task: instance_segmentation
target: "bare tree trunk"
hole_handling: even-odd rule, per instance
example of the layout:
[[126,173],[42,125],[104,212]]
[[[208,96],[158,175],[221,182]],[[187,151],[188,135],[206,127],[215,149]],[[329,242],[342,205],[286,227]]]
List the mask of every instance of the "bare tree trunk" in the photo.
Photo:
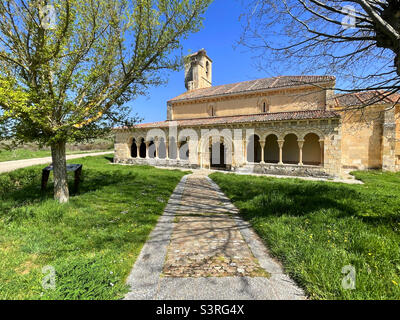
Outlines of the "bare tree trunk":
[[54,199],[59,201],[60,203],[64,203],[68,202],[69,198],[68,182],[67,178],[66,161],[66,144],[63,140],[62,142],[55,143],[51,145],[51,149],[53,165],[54,183]]

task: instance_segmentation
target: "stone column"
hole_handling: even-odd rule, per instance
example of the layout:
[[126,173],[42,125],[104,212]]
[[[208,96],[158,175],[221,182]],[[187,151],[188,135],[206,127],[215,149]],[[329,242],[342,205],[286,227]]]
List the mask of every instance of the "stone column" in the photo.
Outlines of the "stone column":
[[139,160],[140,156],[140,148],[141,142],[139,145],[137,142],[136,146],[137,150],[137,157]]
[[247,141],[246,136],[243,140],[243,163],[246,164],[248,163],[247,158]]
[[159,159],[159,150],[160,142],[157,138],[154,143],[155,143],[156,151],[156,153],[155,158]]
[[177,142],[177,160],[180,160],[180,148],[182,144],[182,142]]
[[150,141],[146,141],[145,143],[146,147],[146,159],[149,159],[149,149]]
[[282,155],[284,140],[277,140],[279,148],[279,160],[278,164],[282,165],[283,163],[283,153]]
[[260,141],[261,151],[261,164],[264,164],[265,163],[264,158],[265,143],[265,139],[264,141]]
[[302,166],[303,164],[303,154],[302,150],[303,151],[304,140],[298,140],[299,152],[299,161],[298,165]]
[[321,166],[324,166],[324,141],[322,138],[320,141],[319,139],[321,153],[320,158]]
[[169,160],[169,141],[167,138],[165,142],[166,150],[166,160]]

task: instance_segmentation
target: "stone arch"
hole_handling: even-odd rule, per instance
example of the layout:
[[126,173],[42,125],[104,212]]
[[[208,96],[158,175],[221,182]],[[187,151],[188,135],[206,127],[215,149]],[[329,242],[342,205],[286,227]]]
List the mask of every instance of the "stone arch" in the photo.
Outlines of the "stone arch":
[[139,141],[140,141],[139,153],[139,157],[142,158],[146,158],[146,148],[145,139],[141,137]]
[[234,145],[233,141],[232,132],[230,129],[224,129],[220,131],[216,129],[212,129],[207,131],[206,133],[202,132],[202,133],[198,149],[199,154],[201,155],[200,162],[201,167],[206,167],[210,165],[210,157],[211,159],[210,151],[210,147],[212,147],[212,143],[221,142],[224,144],[226,157],[225,161],[227,165],[232,165],[232,157],[234,149]]
[[267,130],[269,131],[264,131],[263,133],[258,136],[260,136],[260,140],[265,141],[267,137],[271,135],[275,135],[276,136],[278,140],[283,140],[284,136],[284,134],[282,132],[274,130]]
[[260,163],[261,161],[261,151],[260,136],[257,134],[251,134],[247,140],[247,162],[254,163]]
[[294,133],[289,133],[285,135],[284,140],[282,152],[282,159],[283,163],[288,164],[298,164],[300,160],[299,159],[299,154],[300,150],[298,144],[298,136]]
[[130,154],[132,158],[138,158],[138,150],[136,137],[135,139],[134,136],[131,140],[130,147]]
[[186,141],[190,140],[195,141],[199,141],[197,132],[193,129],[191,129],[187,128],[180,131],[178,135],[178,141],[183,142],[181,141]]
[[320,141],[320,136],[313,132],[310,132],[304,136],[303,151],[302,150],[303,158],[303,163],[307,165],[321,165],[322,163],[322,155]]
[[164,140],[166,139],[166,135],[164,131],[162,129],[158,128],[151,128],[146,134],[146,141],[154,141],[157,139],[163,138]]
[[264,152],[264,162],[267,163],[279,163],[279,153],[280,151],[278,142],[279,136],[273,133],[267,135],[264,139],[265,143]]
[[319,139],[323,139],[323,138],[325,135],[322,131],[318,129],[313,128],[305,131],[298,135],[299,138],[301,138],[301,140],[304,140],[306,135],[312,133],[316,134],[319,138]]

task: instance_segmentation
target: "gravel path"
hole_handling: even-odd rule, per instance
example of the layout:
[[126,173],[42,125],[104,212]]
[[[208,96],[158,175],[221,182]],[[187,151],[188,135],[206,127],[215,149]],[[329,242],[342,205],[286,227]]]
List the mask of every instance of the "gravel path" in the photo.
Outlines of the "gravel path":
[[242,299],[306,299],[304,292],[284,273],[280,264],[272,258],[261,241],[248,224],[239,217],[237,210],[214,182],[204,174],[196,173],[183,178],[172,195],[164,212],[143,248],[135,264],[127,281],[131,289],[124,299],[173,299],[177,300],[194,299],[227,299],[231,300]]
[[[2,173],[12,171],[21,168],[42,164],[48,164],[52,162],[52,158],[50,157],[47,157],[43,158],[38,158],[19,160],[3,162],[0,162],[0,173]],[[67,160],[85,157],[90,156],[96,156],[100,155],[113,154],[113,150],[108,152],[104,152],[88,153],[81,154],[67,155]]]

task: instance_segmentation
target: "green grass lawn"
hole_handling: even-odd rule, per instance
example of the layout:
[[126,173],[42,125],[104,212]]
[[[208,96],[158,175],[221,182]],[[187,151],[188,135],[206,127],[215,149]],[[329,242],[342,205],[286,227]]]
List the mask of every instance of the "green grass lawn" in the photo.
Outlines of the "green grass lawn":
[[[28,159],[34,158],[49,157],[51,156],[51,152],[48,150],[36,150],[36,151],[20,148],[22,149],[16,149],[11,151],[9,150],[0,150],[0,162],[9,161]],[[90,150],[88,151],[67,151],[67,155],[72,154],[80,154],[97,152],[110,151],[114,151],[112,150]]]
[[[328,182],[315,182],[296,179],[283,179],[215,173],[210,176],[222,189],[240,210],[243,217],[250,222],[256,231],[265,242],[273,255],[281,260],[286,270],[306,292],[311,299],[400,299],[400,173],[356,172],[354,176],[364,181],[366,185],[351,185]],[[342,288],[342,268],[347,265],[353,266],[356,271],[356,288],[352,290]]]
[[[79,160],[83,165],[83,180],[79,194],[73,194],[68,204],[59,205],[52,198],[52,182],[49,181],[48,190],[44,195],[40,192],[41,166],[31,167],[0,175],[0,299],[119,299],[128,291],[125,281],[148,235],[155,225],[177,183],[185,173],[178,171],[162,170],[144,166],[125,166],[111,165],[106,157],[88,157]],[[56,271],[55,290],[43,290],[42,282],[48,273],[41,270],[46,266],[53,266]],[[70,175],[70,185],[73,186],[73,175]]]

